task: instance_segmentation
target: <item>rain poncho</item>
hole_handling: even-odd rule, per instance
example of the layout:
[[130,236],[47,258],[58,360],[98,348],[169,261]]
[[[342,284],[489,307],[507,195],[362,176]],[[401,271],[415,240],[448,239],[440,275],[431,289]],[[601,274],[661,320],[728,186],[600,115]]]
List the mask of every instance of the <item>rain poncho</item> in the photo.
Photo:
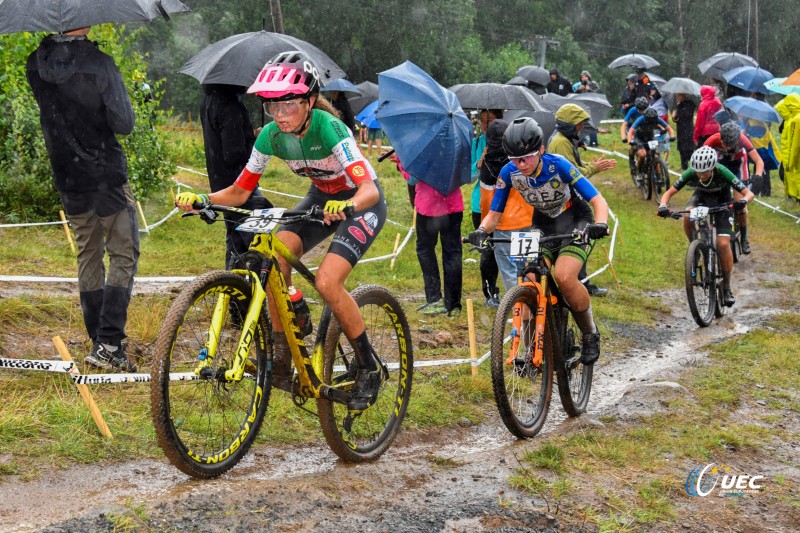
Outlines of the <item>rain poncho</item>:
[[715,133],[719,132],[719,123],[714,119],[713,115],[723,107],[717,95],[713,86],[703,85],[700,90],[701,96],[701,102],[698,108],[693,138],[696,145],[701,137],[707,137]]
[[783,129],[781,136],[782,163],[784,170],[784,182],[787,195],[800,200],[800,95],[792,93],[778,103],[775,108],[784,120]]

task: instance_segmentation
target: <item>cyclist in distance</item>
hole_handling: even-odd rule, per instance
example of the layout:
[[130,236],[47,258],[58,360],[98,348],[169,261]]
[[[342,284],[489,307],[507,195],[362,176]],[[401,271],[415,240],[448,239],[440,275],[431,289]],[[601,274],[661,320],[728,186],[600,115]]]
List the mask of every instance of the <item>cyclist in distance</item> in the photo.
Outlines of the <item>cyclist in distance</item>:
[[[709,146],[700,146],[691,157],[689,167],[662,196],[658,210],[658,216],[670,217],[669,199],[686,185],[694,187],[695,191],[687,204],[686,209],[699,206],[712,207],[729,204],[732,202],[731,188],[742,194],[742,198],[733,203],[737,211],[743,210],[754,196],[744,183],[726,168],[717,162],[717,152]],[[730,238],[733,234],[733,219],[728,212],[723,211],[714,214],[714,222],[717,232],[717,239],[716,243],[719,253],[723,278],[723,305],[730,307],[736,302],[731,289],[731,276],[733,269],[733,257]],[[685,234],[691,243],[693,225],[686,213],[683,220]]]
[[660,118],[656,109],[652,107],[648,107],[640,117],[636,119],[628,130],[627,134],[629,143],[631,148],[636,154],[636,167],[639,174],[637,181],[644,179],[641,175],[642,167],[646,154],[648,141],[653,140],[653,135],[655,130],[667,131],[670,136],[670,140],[674,138],[674,131],[671,126],[661,118]]
[[[533,227],[540,230],[543,236],[568,233],[574,230],[586,231],[591,239],[600,239],[608,234],[608,205],[592,183],[586,178],[563,156],[545,153],[542,130],[533,118],[518,118],[509,126],[503,136],[503,146],[511,161],[502,168],[497,181],[490,210],[477,230],[469,235],[469,243],[480,247],[494,230],[503,212],[512,187],[518,191],[526,202],[534,207]],[[559,249],[559,243],[544,244],[546,262],[553,268],[553,276],[582,333],[581,363],[592,366],[599,356],[600,335],[594,322],[588,291],[578,278],[578,274],[587,258],[588,245],[569,244]]]
[[[316,288],[335,316],[353,347],[358,365],[354,396],[348,407],[353,411],[364,410],[376,400],[383,377],[373,353],[358,306],[343,285],[355,265],[374,241],[386,220],[386,201],[375,172],[360,150],[350,131],[335,115],[335,111],[327,100],[319,94],[320,82],[318,71],[311,60],[301,51],[280,53],[268,62],[247,92],[257,94],[263,101],[264,109],[274,120],[263,128],[257,139],[246,166],[232,185],[217,192],[200,195],[187,191],[178,195],[175,205],[184,210],[191,210],[194,201],[237,207],[246,201],[273,156],[282,159],[295,174],[312,180],[307,195],[292,209],[305,210],[317,205],[324,208],[324,224],[307,222],[285,225],[279,228],[277,237],[297,258],[333,234],[333,239],[319,267],[316,278]],[[285,390],[291,390],[291,356],[285,337],[276,328],[274,363],[275,385]],[[287,283],[291,286],[291,266],[279,256],[279,264]],[[274,302],[270,299],[270,315],[278,316]],[[280,327],[280,321],[273,319],[273,327]],[[354,215],[346,216],[351,207]]]
[[[750,141],[742,132],[738,124],[732,120],[720,126],[720,131],[712,135],[705,141],[704,145],[714,148],[718,154],[718,161],[738,178],[748,184],[748,158],[754,162],[755,168],[754,180],[761,181],[764,175],[764,162]],[[751,254],[751,248],[749,244],[747,227],[748,223],[747,210],[745,209],[736,213],[739,229],[741,234],[742,254]],[[741,194],[734,192],[734,201],[742,198]]]
[[[635,99],[634,106],[629,108],[620,126],[620,132],[622,143],[628,143],[628,130],[639,117],[641,117],[649,106],[649,103],[646,97],[640,96]],[[632,146],[629,149],[629,162],[631,174],[636,173],[636,166],[634,158],[634,150]]]

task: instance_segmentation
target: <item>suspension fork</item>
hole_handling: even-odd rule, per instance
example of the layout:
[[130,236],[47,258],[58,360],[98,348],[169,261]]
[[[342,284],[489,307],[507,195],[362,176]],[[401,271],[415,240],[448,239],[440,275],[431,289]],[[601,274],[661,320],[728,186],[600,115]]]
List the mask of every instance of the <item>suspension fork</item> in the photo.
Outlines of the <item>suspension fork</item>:
[[[536,303],[537,309],[534,325],[534,333],[533,342],[534,352],[532,360],[533,364],[537,367],[541,365],[543,360],[544,338],[544,331],[546,319],[545,312],[546,314],[547,298],[546,293],[548,281],[546,275],[542,280],[541,284],[538,282],[523,282],[522,285],[537,288],[537,299]],[[523,302],[518,302],[514,305],[512,321],[512,331],[511,348],[509,356],[506,361],[506,364],[512,364],[518,353],[519,345],[523,331],[523,315],[527,313],[526,307]]]

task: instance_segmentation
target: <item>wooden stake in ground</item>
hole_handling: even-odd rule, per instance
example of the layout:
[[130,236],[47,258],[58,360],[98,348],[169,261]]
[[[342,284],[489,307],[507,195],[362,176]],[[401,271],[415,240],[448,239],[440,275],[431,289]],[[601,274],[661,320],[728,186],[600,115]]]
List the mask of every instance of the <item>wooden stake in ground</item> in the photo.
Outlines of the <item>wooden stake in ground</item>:
[[609,253],[607,249],[603,243],[600,244],[608,260],[609,269],[615,281],[617,288],[621,287],[620,286],[620,282],[617,276]]
[[[102,435],[110,439],[114,438],[105,421],[88,388],[85,384],[75,384],[84,402],[88,407],[92,416]],[[74,362],[66,346],[60,337],[56,336],[52,340],[57,350],[64,361]],[[72,374],[69,378],[72,379]]]
[[136,204],[136,206],[141,219],[145,230],[149,233],[148,225],[146,221],[142,207],[139,201],[137,199]]
[[401,237],[400,233],[397,233],[393,251],[392,258],[390,262],[390,270],[393,270],[396,261],[397,255],[397,251],[399,246],[400,238]]
[[63,210],[59,210],[59,214],[61,221],[62,219],[64,229],[66,234],[66,237],[70,246],[72,253],[76,253],[75,245],[70,232],[68,221]]
[[[467,308],[468,326],[470,350],[470,355],[473,362],[477,360],[477,346],[475,330],[473,299],[467,299]],[[478,367],[473,363],[471,368],[472,372],[472,376],[475,377],[478,375]]]

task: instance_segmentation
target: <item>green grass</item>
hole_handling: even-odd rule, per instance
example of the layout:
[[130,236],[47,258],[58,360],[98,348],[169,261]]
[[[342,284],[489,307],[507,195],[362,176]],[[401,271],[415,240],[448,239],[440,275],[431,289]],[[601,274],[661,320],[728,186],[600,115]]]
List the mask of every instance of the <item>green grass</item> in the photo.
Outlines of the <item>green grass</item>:
[[[514,487],[558,501],[580,492],[598,495],[603,504],[588,504],[568,512],[571,519],[582,516],[606,531],[631,530],[676,520],[676,492],[687,472],[684,466],[739,451],[754,452],[775,439],[797,439],[797,435],[775,427],[776,412],[796,417],[800,411],[796,387],[800,373],[796,347],[800,316],[794,312],[800,291],[796,282],[796,261],[780,259],[800,257],[800,242],[795,221],[754,205],[751,209],[751,230],[756,248],[750,269],[774,273],[765,284],[782,289],[784,313],[771,317],[767,326],[711,347],[710,364],[689,370],[681,382],[691,394],[667,402],[666,411],[627,425],[604,417],[605,428],[585,428],[532,440],[520,459],[520,469],[510,481]],[[73,463],[102,463],[125,458],[161,457],[150,419],[148,385],[96,386],[92,390],[115,438],[102,440],[73,386],[62,375],[0,371],[0,395],[5,400],[0,416],[0,438],[10,459],[0,464],[0,477],[15,474],[34,478],[50,468]],[[620,286],[608,270],[595,281],[611,290],[606,297],[592,301],[611,358],[626,345],[610,336],[607,324],[617,322],[649,326],[670,316],[658,291],[682,289],[686,241],[679,222],[656,218],[656,202],[644,202],[630,184],[626,161],[593,179],[619,218],[619,236],[613,264]],[[388,287],[399,296],[410,320],[416,360],[469,357],[466,311],[459,319],[423,316],[415,308],[425,302],[413,236],[391,269],[387,260],[359,264],[347,284],[377,283]],[[404,427],[423,430],[478,423],[496,415],[488,366],[484,363],[474,379],[468,365],[421,368],[415,372],[413,393]],[[179,276],[199,274],[223,265],[224,231],[220,224],[206,225],[197,218],[175,218],[143,237],[139,276]],[[20,335],[63,336],[78,360],[88,349],[76,296],[0,298],[0,353],[7,356],[42,359],[42,346],[18,350]],[[76,276],[75,258],[66,244],[62,228],[3,229],[0,251],[0,274]],[[296,408],[284,394],[275,394],[258,441],[262,445],[296,445],[323,440],[316,417]],[[388,223],[366,257],[391,254],[398,234],[402,242],[413,220],[405,184],[391,163],[376,164],[389,205],[389,218],[402,226]],[[134,296],[127,330],[132,343],[141,349],[144,364],[173,294]],[[477,254],[465,250],[464,279],[463,298],[474,298],[478,357],[487,351],[494,313],[483,305]],[[260,185],[267,189],[302,195],[307,184],[273,161]],[[762,400],[770,408],[756,424],[739,422],[734,411]],[[144,202],[143,208],[150,224],[171,210],[167,195]],[[421,341],[444,329],[453,333],[451,346],[422,346]],[[206,191],[205,177],[183,172],[177,177],[200,191]],[[791,505],[799,505],[784,481],[776,483],[779,498]],[[606,250],[599,246],[591,258],[590,271],[605,263]],[[790,211],[796,207],[782,200],[779,181],[771,201]],[[468,211],[461,226],[463,236],[473,230]],[[295,201],[274,195],[275,204],[290,207]],[[601,136],[601,146],[608,148],[617,133]],[[297,283],[311,299],[317,296],[301,282]],[[673,205],[680,205],[690,194],[680,193]],[[469,206],[470,187],[464,187],[465,206]],[[312,304],[312,313],[318,318],[320,305]],[[181,146],[183,152],[192,153],[191,145]]]

